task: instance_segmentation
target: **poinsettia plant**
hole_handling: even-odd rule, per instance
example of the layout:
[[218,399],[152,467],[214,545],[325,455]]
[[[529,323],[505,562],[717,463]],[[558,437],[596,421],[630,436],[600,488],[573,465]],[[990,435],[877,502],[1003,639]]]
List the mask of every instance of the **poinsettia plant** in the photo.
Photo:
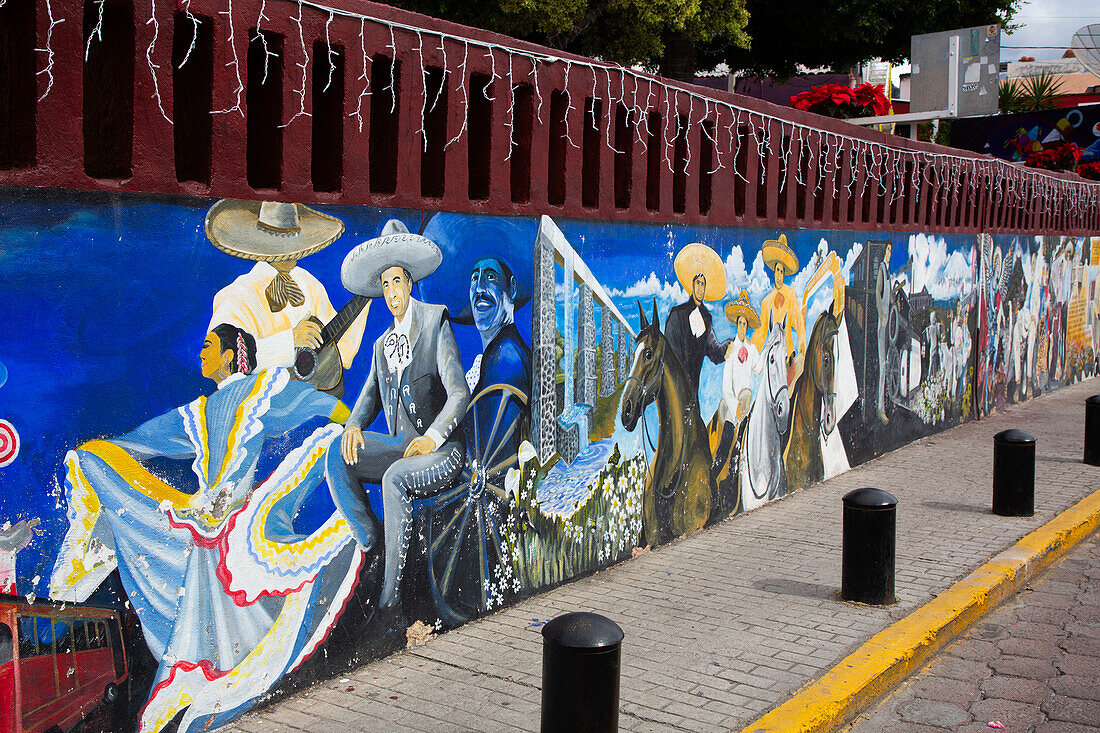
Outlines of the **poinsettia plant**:
[[1025,161],[1027,166],[1051,170],[1074,170],[1077,166],[1077,162],[1081,157],[1083,151],[1077,144],[1070,141],[1062,141],[1028,155]]
[[1094,180],[1100,180],[1100,161],[1089,162],[1091,163],[1078,164],[1076,170],[1077,174],[1084,178]]
[[864,83],[854,88],[841,84],[827,84],[815,87],[808,91],[791,96],[791,106],[798,109],[836,118],[843,119],[884,115],[888,113],[889,103],[884,92],[884,85],[874,85],[870,83]]

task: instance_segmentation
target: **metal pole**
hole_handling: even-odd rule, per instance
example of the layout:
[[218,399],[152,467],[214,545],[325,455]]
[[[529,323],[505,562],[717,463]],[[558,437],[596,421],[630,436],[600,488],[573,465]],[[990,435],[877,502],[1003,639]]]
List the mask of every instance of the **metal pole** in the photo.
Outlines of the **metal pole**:
[[1034,485],[1036,437],[1026,432],[1016,429],[1010,429],[1001,432],[994,436],[993,492],[992,513],[1003,516],[1032,516],[1034,512]]
[[613,733],[617,732],[620,669],[620,650],[624,633],[616,623],[600,615],[586,612],[576,612],[562,615],[550,621],[542,630],[544,640],[541,733]]
[[896,498],[887,492],[874,488],[863,488],[851,492],[843,497],[842,599],[876,605],[892,604],[895,600]]

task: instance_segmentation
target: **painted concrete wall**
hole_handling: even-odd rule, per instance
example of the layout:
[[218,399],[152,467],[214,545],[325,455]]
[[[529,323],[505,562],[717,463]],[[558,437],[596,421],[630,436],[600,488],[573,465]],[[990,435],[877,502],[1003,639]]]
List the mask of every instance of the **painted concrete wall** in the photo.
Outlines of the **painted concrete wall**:
[[[353,206],[291,207],[299,222],[258,203],[10,188],[0,203],[0,261],[7,285],[0,297],[11,337],[0,350],[0,513],[18,595],[58,616],[95,604],[118,609],[126,632],[131,685],[117,712],[119,726],[161,731],[174,718],[188,731],[221,726],[269,695],[317,679],[795,491],[921,436],[1094,373],[1096,239],[639,224],[543,217],[507,218]],[[307,315],[328,324],[356,292],[370,299],[337,344],[343,386],[324,392],[293,375],[306,367],[292,344],[308,337]],[[56,626],[38,635],[36,650],[59,649],[68,630]],[[282,277],[269,260],[301,257]],[[55,704],[79,718],[81,704],[72,696]],[[96,649],[84,623],[78,653]]]

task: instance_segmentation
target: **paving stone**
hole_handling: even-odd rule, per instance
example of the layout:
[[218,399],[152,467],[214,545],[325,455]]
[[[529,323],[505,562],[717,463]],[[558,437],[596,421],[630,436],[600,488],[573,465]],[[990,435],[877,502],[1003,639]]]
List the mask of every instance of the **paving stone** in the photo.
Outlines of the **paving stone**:
[[1055,695],[1052,700],[1045,702],[1042,706],[1042,711],[1051,719],[1087,725],[1100,724],[1100,701],[1090,700],[1083,700],[1059,695]]
[[957,680],[972,682],[979,681],[991,675],[992,671],[987,665],[982,663],[946,655],[937,662],[936,671],[937,675]]
[[979,695],[979,688],[972,682],[940,677],[923,677],[914,680],[911,685],[911,689],[914,696],[923,700],[949,703],[965,707],[972,700],[976,699]]
[[[1100,640],[1096,637],[1078,635],[1074,635],[1067,639],[1061,643],[1061,648],[1070,654],[1100,657]],[[1098,671],[1100,671],[1100,658],[1096,662]]]
[[1038,725],[1035,729],[1033,733],[1097,733],[1100,727],[1070,723],[1062,721],[1048,721]]
[[1057,673],[1053,663],[1050,659],[1039,659],[1009,655],[1004,655],[990,662],[989,666],[996,674],[1020,677],[1036,680],[1044,680],[1053,676]]
[[1052,694],[1050,688],[1042,681],[1013,677],[995,675],[981,683],[981,691],[984,696],[991,698],[998,698],[1026,703],[1039,704]]
[[971,704],[969,711],[976,720],[987,721],[998,721],[1005,725],[1008,730],[1026,730],[1044,720],[1042,712],[1035,705],[1013,700],[994,698],[987,698]]
[[1063,675],[1053,678],[1047,681],[1049,688],[1059,695],[1088,700],[1100,701],[1100,670],[1098,670],[1097,675],[1091,676]]
[[1051,641],[1021,638],[1010,638],[997,642],[997,648],[1002,654],[1049,660],[1057,656],[1059,652],[1059,645]]
[[898,708],[900,719],[908,723],[921,724],[942,727],[951,727],[961,725],[971,720],[969,713],[955,705],[925,700],[918,699],[901,704]]

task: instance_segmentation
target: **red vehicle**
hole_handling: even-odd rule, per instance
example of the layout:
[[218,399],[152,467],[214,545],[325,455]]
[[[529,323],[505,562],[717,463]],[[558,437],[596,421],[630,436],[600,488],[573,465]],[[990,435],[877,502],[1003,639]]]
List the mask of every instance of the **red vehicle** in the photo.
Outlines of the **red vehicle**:
[[41,601],[29,603],[20,596],[0,595],[0,733],[35,733],[47,731],[69,731],[79,727],[85,716],[101,704],[113,704],[119,696],[119,684],[128,677],[127,665],[118,612],[108,608]]

